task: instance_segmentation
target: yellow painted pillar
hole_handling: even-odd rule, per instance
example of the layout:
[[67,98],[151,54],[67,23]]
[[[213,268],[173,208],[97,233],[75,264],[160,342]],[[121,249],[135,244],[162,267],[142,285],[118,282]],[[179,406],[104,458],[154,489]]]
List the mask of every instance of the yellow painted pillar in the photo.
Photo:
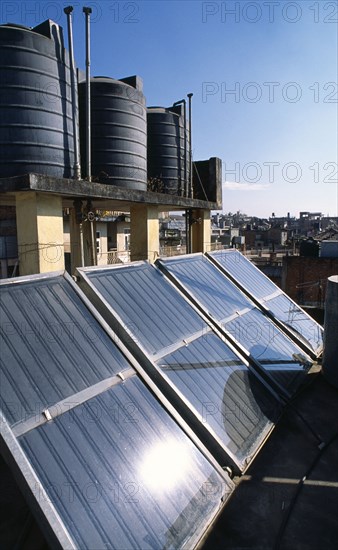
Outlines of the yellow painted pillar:
[[202,252],[206,252],[211,250],[211,225],[210,210],[202,209],[194,209],[191,213],[191,253]]
[[30,191],[16,194],[16,211],[19,264],[20,275],[27,275],[46,272],[64,270],[65,266],[64,259],[63,224],[62,197]]
[[132,261],[141,260],[148,260],[153,263],[159,255],[159,214],[157,206],[142,204],[131,205],[130,212],[130,247],[131,259]]

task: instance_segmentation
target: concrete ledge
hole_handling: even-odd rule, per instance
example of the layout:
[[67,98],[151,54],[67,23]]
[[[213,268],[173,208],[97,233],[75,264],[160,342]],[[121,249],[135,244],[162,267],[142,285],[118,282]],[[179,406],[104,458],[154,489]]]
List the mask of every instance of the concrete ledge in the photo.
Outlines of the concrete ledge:
[[120,201],[128,204],[133,203],[149,204],[176,209],[187,209],[196,208],[212,210],[218,210],[222,208],[222,204],[200,200],[159,193],[121,188],[115,186],[82,180],[63,179],[37,174],[30,173],[26,175],[9,178],[0,178],[0,193],[6,193],[8,194],[25,191],[35,191],[43,193],[48,193],[61,196],[65,199],[73,200],[77,198],[88,198],[95,202],[106,201]]

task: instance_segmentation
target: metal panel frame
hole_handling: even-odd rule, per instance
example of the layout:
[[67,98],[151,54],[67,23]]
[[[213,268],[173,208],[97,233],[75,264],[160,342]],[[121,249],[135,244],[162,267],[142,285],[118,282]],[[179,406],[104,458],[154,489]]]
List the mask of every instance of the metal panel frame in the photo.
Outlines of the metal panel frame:
[[[14,476],[41,528],[45,536],[53,548],[76,550],[77,547],[44,489],[42,484],[17,440],[7,421],[0,410],[0,452],[3,457],[12,471]],[[34,496],[38,491],[38,497]]]
[[[80,287],[111,328],[116,332],[121,335],[121,339],[135,358],[142,366],[146,372],[196,433],[216,459],[223,467],[227,467],[237,474],[243,473],[266,440],[275,426],[271,423],[263,434],[262,441],[257,451],[243,462],[239,462],[233,454],[226,447],[212,429],[203,424],[199,414],[185,397],[167,377],[162,369],[158,367],[141,344],[135,341],[132,332],[112,306],[105,299],[88,277],[87,273],[98,271],[109,271],[147,265],[153,269],[171,284],[161,270],[148,261],[140,261],[125,265],[99,266],[84,268],[76,268],[76,279]],[[178,294],[183,297],[185,301],[206,323],[214,334],[219,337],[242,362],[248,368],[250,363],[243,353],[241,346],[235,346],[224,337],[221,331],[214,327],[195,305],[191,303],[180,289],[173,285]],[[263,375],[255,370],[256,377],[278,402],[282,402],[279,392],[272,387],[266,374],[261,368]]]
[[[208,252],[205,255],[222,273],[226,277],[238,287],[247,297],[251,299],[260,310],[265,314],[291,339],[304,351],[313,359],[317,360],[323,352],[323,345],[319,346],[316,350],[306,344],[291,327],[287,326],[282,320],[278,319],[270,309],[266,305],[270,299],[283,295],[287,297],[294,306],[301,310],[303,314],[307,317],[316,325],[321,329],[323,328],[305,311],[281,289],[276,286],[276,292],[268,295],[263,298],[259,299],[244,286],[222,266],[212,254]],[[250,263],[262,276],[266,276],[251,262]],[[228,254],[234,252],[224,250],[223,253]],[[250,261],[244,256],[243,256],[245,260]]]
[[[199,300],[192,296],[188,289],[182,284],[176,276],[169,272],[165,265],[165,257],[163,264],[160,257],[155,263],[156,265],[172,284],[178,288],[185,297],[186,300],[193,305],[198,312],[203,316],[210,327],[229,345],[236,350],[237,353],[245,357],[248,364],[258,373],[268,389],[279,396],[279,398],[285,402],[291,398],[291,393],[273,379],[271,375],[258,360],[254,358],[248,350],[239,342],[232,335],[225,327],[221,325],[221,321],[218,321],[210,314]],[[203,253],[196,253],[188,256],[202,257],[208,259]],[[172,256],[170,260],[182,259],[182,256]],[[242,313],[247,311],[243,309]]]
[[[12,425],[12,430],[15,436],[19,437],[40,426],[45,424],[63,414],[68,412],[74,408],[85,403],[91,399],[105,392],[116,385],[136,374],[135,369],[131,367],[119,373],[101,381],[58,402],[43,411],[39,414],[24,421],[20,421]],[[75,401],[68,401],[71,399]]]
[[[224,507],[234,487],[233,483],[213,454],[193,430],[168,399],[161,391],[161,384],[157,384],[156,376],[150,377],[146,371],[103,318],[83,292],[66,271],[59,271],[0,280],[0,291],[2,286],[21,285],[25,283],[35,281],[65,279],[101,327],[115,344],[132,367],[125,371],[127,377],[132,376],[131,369],[138,376],[155,398],[210,464],[225,483],[232,490],[224,493],[221,506],[212,521],[202,533],[194,536],[191,540],[196,548],[200,546]],[[75,545],[53,505],[42,487],[43,487],[30,464],[15,435],[15,428],[12,430],[0,410],[0,451],[18,483],[47,539],[53,548],[76,549]],[[101,393],[107,389],[104,381],[94,386],[94,393]],[[91,393],[93,386],[82,392],[83,396],[82,404],[92,397]],[[38,501],[34,495],[38,483],[40,493],[44,495],[42,502]],[[123,372],[113,377],[123,380]],[[73,396],[68,396],[67,401],[71,400]],[[109,382],[113,381],[110,377]],[[21,428],[18,424],[17,429]]]

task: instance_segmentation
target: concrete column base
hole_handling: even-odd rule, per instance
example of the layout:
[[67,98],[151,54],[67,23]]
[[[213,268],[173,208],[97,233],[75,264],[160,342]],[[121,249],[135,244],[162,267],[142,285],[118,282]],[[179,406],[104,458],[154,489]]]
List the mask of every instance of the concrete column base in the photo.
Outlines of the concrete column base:
[[148,260],[153,263],[155,262],[159,255],[159,225],[158,216],[159,218],[158,206],[136,204],[131,206],[130,211],[130,217],[131,221],[130,226],[130,253],[132,261],[143,260]]
[[20,275],[28,275],[53,271],[65,270],[64,255],[63,224],[62,197],[33,192],[22,192],[16,194],[16,209],[19,267]]

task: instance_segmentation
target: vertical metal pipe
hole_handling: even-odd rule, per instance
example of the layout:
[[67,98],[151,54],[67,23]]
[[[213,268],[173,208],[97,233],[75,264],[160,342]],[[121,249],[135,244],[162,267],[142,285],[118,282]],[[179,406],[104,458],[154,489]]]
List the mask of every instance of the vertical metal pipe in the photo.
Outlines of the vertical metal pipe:
[[185,191],[184,193],[185,197],[188,197],[188,190],[187,169],[187,125],[186,114],[187,116],[186,109],[186,100],[183,100],[184,110],[184,173],[185,187]]
[[72,102],[73,124],[74,146],[74,179],[81,179],[80,163],[79,142],[78,106],[77,96],[76,81],[75,68],[74,57],[73,40],[72,23],[72,17],[73,7],[69,6],[64,8],[64,12],[67,16],[68,34],[68,40],[70,63],[71,82]]
[[92,203],[90,199],[88,199],[87,204],[87,221],[90,225],[90,252],[91,250],[90,257],[91,255],[90,261],[90,265],[97,265],[97,258],[96,241],[96,237],[94,229],[95,218],[94,211]]
[[83,228],[83,224],[82,221],[79,225],[80,241],[81,262],[81,267],[84,267],[85,265],[84,252],[84,243]]
[[193,197],[193,171],[192,150],[192,99],[193,93],[188,93],[187,96],[189,100],[189,146],[190,144],[189,151],[189,155],[190,175],[190,184],[189,195],[192,199]]
[[75,212],[75,220],[77,224],[79,224],[80,252],[80,260],[81,266],[79,267],[83,267],[85,266],[84,255],[84,247],[83,226],[82,201],[81,199],[80,199],[75,199],[73,203],[74,208]]
[[85,13],[86,23],[86,175],[89,182],[91,181],[91,101],[90,78],[90,14],[92,13],[92,9],[89,7],[83,7],[83,13]]
[[[181,100],[176,102],[172,105],[174,106],[183,104],[184,108],[184,185],[184,196],[187,197],[189,196],[190,180],[188,182],[187,171],[187,160],[188,162],[187,153],[187,116],[186,99]],[[191,242],[190,219],[190,211],[187,209],[185,212],[185,219],[186,241],[186,252],[188,255],[191,251]]]
[[190,211],[187,209],[186,208],[185,215],[185,220],[186,238],[186,254],[190,254],[191,250],[190,241]]
[[183,99],[179,101],[178,101],[173,104],[173,107],[184,104],[183,105],[184,111],[184,192],[182,192],[182,196],[188,197],[188,191],[189,187],[187,177],[187,125],[186,116],[187,112],[186,107],[186,101],[187,100]]
[[94,230],[94,220],[92,220],[90,221],[91,227],[91,235],[92,253],[92,261],[94,266],[98,265],[97,264],[97,259],[96,240],[96,236]]

